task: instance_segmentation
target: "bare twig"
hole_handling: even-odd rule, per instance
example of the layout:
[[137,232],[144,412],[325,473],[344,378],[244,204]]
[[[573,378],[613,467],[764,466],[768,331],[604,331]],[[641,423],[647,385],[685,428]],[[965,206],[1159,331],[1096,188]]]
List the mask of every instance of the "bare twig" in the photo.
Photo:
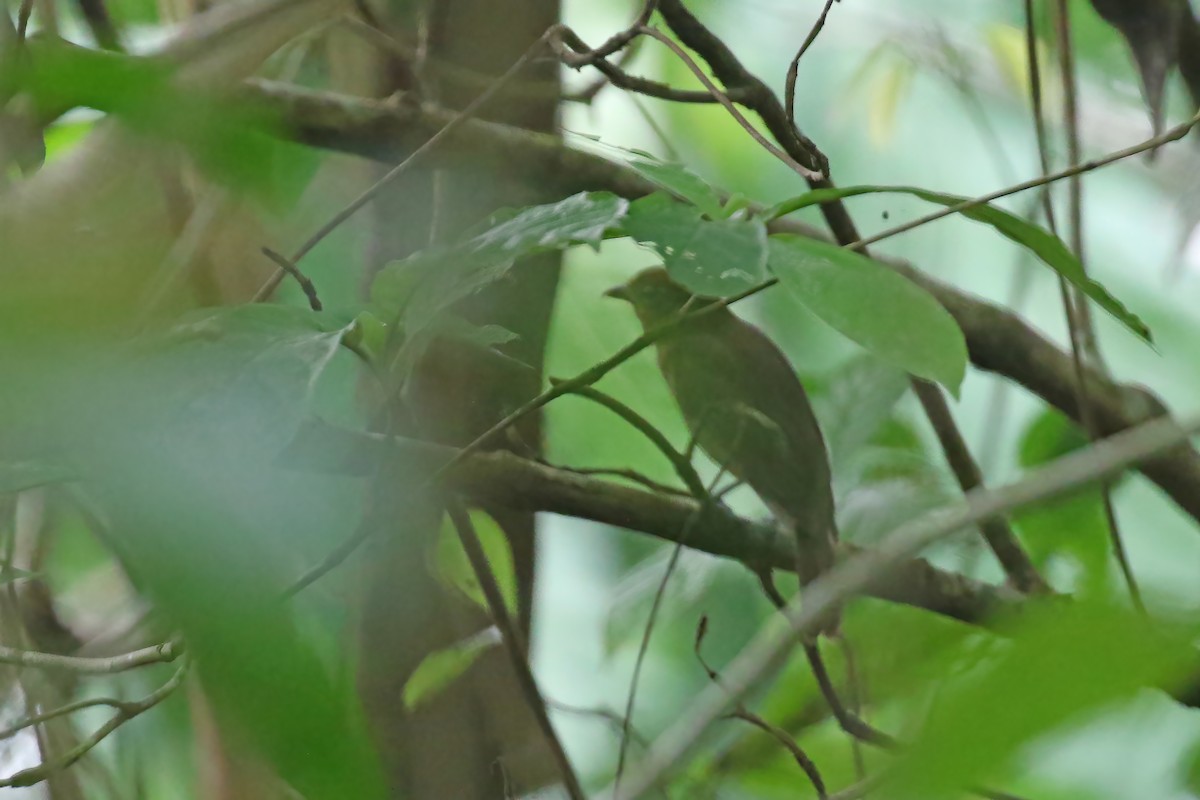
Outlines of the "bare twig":
[[795,93],[798,74],[799,63],[803,56],[814,42],[824,26],[834,0],[826,0],[824,7],[807,36],[790,63],[787,71],[785,83],[785,98],[784,105],[787,115],[788,122],[795,128]]
[[[599,71],[613,85],[634,93],[674,102],[706,104],[719,102],[718,98],[706,91],[676,89],[664,83],[627,73],[618,64],[614,64],[604,59],[597,59],[586,63]],[[563,64],[573,65],[577,54],[592,52],[584,41],[573,31],[568,28],[562,28],[557,41],[570,50],[556,45],[556,51]],[[737,101],[738,96],[731,94],[730,99]]]
[[[115,706],[118,711],[89,736],[74,747],[58,756],[35,767],[19,771],[0,781],[0,788],[11,788],[31,786],[46,780],[53,774],[69,768],[82,758],[122,725],[157,705],[171,695],[182,683],[187,667],[185,662],[166,683],[140,701],[122,702]],[[62,715],[60,710],[43,717],[50,718]]]
[[645,0],[636,18],[630,26],[612,36],[595,49],[584,49],[566,62],[569,66],[577,68],[581,66],[592,65],[605,59],[623,49],[638,36],[644,33],[644,27],[648,24],[658,5],[658,0]]
[[626,698],[614,780],[614,792],[618,790],[625,771],[632,720],[641,673],[651,637],[665,594],[666,588],[680,558],[685,543],[700,517],[704,504],[698,507],[696,513],[687,519],[674,547],[653,598],[636,657]]
[[591,468],[563,467],[568,471],[581,475],[591,475],[617,477],[631,481],[655,492],[684,497],[691,497],[690,493],[654,480],[636,470],[628,468]]
[[[954,423],[944,397],[938,387],[926,381],[914,380],[912,385],[935,431],[950,467],[963,491],[968,492],[983,485],[983,475],[972,457],[960,432]],[[1051,589],[1038,572],[1013,531],[1000,517],[981,522],[980,531],[1012,584],[1022,593],[1046,593]]]
[[772,143],[755,128],[737,108],[727,95],[713,82],[687,53],[669,37],[655,29],[647,27],[642,29],[645,34],[654,38],[670,49],[687,67],[748,134],[766,150],[806,180],[820,181],[824,177],[821,172],[809,169]]
[[456,500],[447,503],[447,510],[487,603],[490,615],[500,632],[503,643],[527,703],[534,715],[547,745],[558,767],[568,794],[573,800],[586,800],[586,795],[547,714],[546,706],[526,658],[527,649],[524,637],[509,615],[502,593],[491,570],[486,554],[470,519],[464,508]]
[[15,649],[0,644],[0,663],[18,666],[95,675],[118,673],[153,664],[172,662],[183,653],[182,641],[174,639],[163,643],[116,656],[91,658],[68,656]]
[[[1086,296],[1060,278],[1060,288],[1066,316],[1077,387],[1077,397],[1084,429],[1090,439],[1095,439],[1099,433],[1089,397],[1085,360],[1103,374],[1108,371],[1100,352]],[[1076,77],[1070,23],[1070,11],[1066,3],[1059,0],[1054,7],[1060,74],[1064,95],[1063,113],[1066,133],[1068,163],[1073,165],[1081,161]],[[1103,485],[1100,494],[1111,548],[1134,605],[1143,614],[1147,613],[1136,577],[1129,559],[1115,511],[1111,487]],[[1073,175],[1068,182],[1068,206],[1070,221],[1071,245],[1082,269],[1086,272],[1083,232],[1082,185],[1081,175]],[[1044,171],[1047,157],[1043,138],[1039,138],[1039,145]],[[1027,31],[1032,32],[1032,16],[1027,15]],[[1040,110],[1035,105],[1035,111],[1041,119]],[[1031,81],[1035,73],[1030,69]]]
[[[816,764],[799,745],[793,736],[783,729],[769,722],[764,718],[748,710],[742,703],[738,702],[733,711],[728,714],[727,718],[740,719],[760,729],[778,741],[789,752],[810,781],[820,800],[827,800],[828,796],[827,786]],[[716,685],[720,685],[720,675],[705,660],[701,651],[701,646],[708,629],[708,618],[704,615],[699,621],[693,647],[694,654],[711,681]],[[764,581],[764,587],[769,586],[769,581]],[[614,792],[619,788],[614,785]]]
[[[589,386],[573,388],[572,393],[603,406],[613,412],[638,431],[648,440],[667,458],[684,484],[696,499],[703,500],[708,494],[704,484],[692,464],[688,455],[680,452],[673,447],[663,434],[648,421],[630,407],[612,397]],[[559,382],[551,378],[551,385]]]
[[261,252],[298,283],[308,301],[311,310],[319,312],[323,309],[316,287],[310,279],[292,262],[278,252],[267,247],[262,247]]

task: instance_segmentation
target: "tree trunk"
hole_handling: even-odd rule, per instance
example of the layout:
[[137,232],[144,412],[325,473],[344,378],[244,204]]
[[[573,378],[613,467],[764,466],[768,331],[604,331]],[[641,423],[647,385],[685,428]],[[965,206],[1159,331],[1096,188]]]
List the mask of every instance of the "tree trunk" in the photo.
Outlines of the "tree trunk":
[[[386,516],[397,523],[378,532],[369,553],[361,628],[360,692],[396,793],[411,798],[503,798],[506,784],[524,792],[551,779],[534,724],[503,653],[491,650],[465,675],[414,712],[406,713],[400,698],[407,678],[429,652],[448,646],[489,625],[485,616],[429,574],[427,553],[443,514],[436,498],[421,498],[421,509],[391,486],[372,502],[393,504]],[[457,311],[473,322],[499,324],[520,336],[505,352],[534,369],[509,371],[489,369],[467,349],[440,343],[419,364],[408,397],[421,436],[447,443],[464,445],[541,387],[543,349],[558,277],[558,257],[547,255],[517,266],[512,279],[476,294]],[[373,267],[439,241],[449,241],[499,208],[548,201],[536,174],[516,182],[481,172],[415,170],[407,174],[375,204]],[[398,12],[415,4],[392,1],[392,15],[381,14],[382,24],[406,40],[423,40],[430,64],[449,63],[491,77],[505,72],[558,17],[558,0],[537,0],[505,5],[502,17],[489,0],[441,0],[414,17]],[[483,88],[443,84],[434,69],[394,60],[379,64],[380,95],[403,89],[452,108],[464,108]],[[534,516],[488,509],[509,536],[517,572],[519,617],[522,627],[529,632],[534,575]],[[557,99],[515,100],[501,95],[479,116],[542,131],[556,130]],[[517,432],[522,445],[540,449],[540,422],[531,416]],[[520,79],[552,82],[558,74],[555,63],[532,65]]]

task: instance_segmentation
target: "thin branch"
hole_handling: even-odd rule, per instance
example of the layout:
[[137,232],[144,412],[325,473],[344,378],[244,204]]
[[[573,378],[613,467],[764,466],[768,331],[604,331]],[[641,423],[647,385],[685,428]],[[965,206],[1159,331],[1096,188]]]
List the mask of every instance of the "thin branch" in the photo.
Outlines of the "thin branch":
[[572,800],[588,800],[586,795],[547,713],[546,706],[525,655],[528,651],[524,637],[509,615],[502,593],[491,570],[486,554],[471,521],[464,508],[456,500],[447,503],[447,510],[487,603],[490,615],[500,632],[504,646],[528,705],[535,716],[544,739],[558,767],[568,794]]
[[785,85],[785,98],[784,105],[787,115],[788,122],[795,128],[795,93],[798,74],[799,62],[823,29],[834,0],[826,0],[824,7],[807,36],[790,63],[786,74]]
[[644,27],[648,24],[658,5],[658,0],[645,0],[636,18],[630,26],[614,35],[594,49],[580,51],[577,56],[567,62],[568,66],[577,68],[581,66],[596,64],[623,49],[644,32]]
[[634,798],[653,786],[686,757],[711,725],[724,714],[729,705],[738,701],[799,637],[811,636],[818,631],[826,615],[906,558],[937,541],[985,519],[1051,499],[1114,474],[1120,470],[1181,443],[1200,430],[1200,419],[1193,419],[1185,427],[1168,420],[1158,420],[1078,450],[1028,474],[1023,480],[993,490],[969,492],[964,505],[951,510],[937,510],[900,526],[874,549],[841,563],[809,585],[801,608],[799,597],[793,599],[785,610],[789,625],[769,626],[742,651],[725,673],[723,690],[706,689],[690,704],[690,710],[653,745],[642,767],[628,780],[628,789],[616,798]]
[[315,284],[290,261],[283,255],[267,247],[262,247],[261,252],[287,274],[292,277],[299,285],[309,303],[311,310],[318,312],[323,311],[323,306],[320,300]]
[[[627,405],[604,393],[589,386],[581,386],[572,390],[572,394],[585,398],[610,410],[638,431],[658,449],[669,461],[679,477],[695,499],[702,500],[709,495],[706,488],[687,455],[676,450],[661,432],[643,417]],[[558,382],[552,378],[551,384]]]
[[[827,786],[816,764],[799,745],[793,736],[783,729],[770,723],[759,715],[750,711],[739,701],[726,718],[740,719],[754,725],[774,738],[788,751],[809,780],[820,800],[827,800],[828,796]],[[720,686],[720,674],[708,664],[701,651],[701,646],[708,629],[708,618],[704,615],[699,621],[693,647],[694,655],[713,684]],[[772,586],[769,581],[764,581],[764,588]],[[614,795],[620,787],[614,782]]]
[[654,28],[643,28],[643,33],[654,38],[663,44],[675,54],[701,82],[712,96],[719,102],[748,134],[766,150],[806,180],[818,181],[824,178],[821,172],[810,169],[773,144],[754,127],[737,108],[727,95],[721,91],[688,54],[669,37]]
[[[445,476],[447,485],[481,505],[493,504],[519,511],[539,511],[581,518],[636,531],[675,543],[688,520],[701,511],[701,504],[689,498],[661,495],[607,481],[587,478],[498,450],[466,457]],[[311,421],[285,457],[291,468],[343,475],[370,476],[380,458],[386,457],[417,465],[443,464],[453,459],[457,449],[431,443],[349,431]],[[870,594],[881,599],[911,605],[974,624],[987,624],[995,615],[1018,608],[1020,594],[938,569],[917,558],[871,587]],[[738,517],[725,507],[712,505],[704,510],[689,538],[689,547],[720,557],[735,559],[749,566],[791,571],[795,564],[795,532]],[[843,542],[838,545],[839,558],[846,558],[860,551],[856,546]]]
[[[913,380],[912,385],[935,431],[947,460],[962,490],[968,492],[984,485],[982,472],[970,453],[960,431],[954,423],[948,406],[939,388],[927,381]],[[981,522],[980,531],[1010,581],[1022,593],[1042,594],[1050,591],[1050,587],[1040,575],[1016,535],[1003,519],[995,518]]]
[[643,631],[630,680],[622,721],[622,727],[618,750],[618,756],[614,780],[614,792],[618,790],[625,771],[632,720],[641,673],[648,650],[652,632],[665,596],[665,590],[681,556],[685,543],[701,516],[704,505],[697,507],[697,512],[686,520],[671,554],[655,592]]
[[682,497],[691,497],[692,495],[685,491],[652,479],[636,470],[628,468],[594,468],[562,467],[560,468],[579,475],[594,476],[605,476],[622,478],[638,484],[652,491]]
[[1047,185],[1092,171],[1160,147],[1167,143],[1181,139],[1200,122],[1200,113],[1161,134],[1134,145],[1114,151],[1104,156],[1081,162],[1048,175],[1038,177],[942,208],[931,213],[844,246],[850,250],[861,250],[867,246],[909,231],[934,221],[988,204],[995,200]]
[[[615,86],[637,94],[675,102],[702,104],[710,104],[719,102],[718,98],[706,91],[677,89],[658,81],[630,74],[617,65],[602,58],[587,63],[600,72],[610,82]],[[563,64],[572,65],[576,52],[591,52],[585,42],[573,31],[568,28],[563,28],[558,39],[569,51],[559,47],[555,48]],[[737,101],[737,97],[730,95],[731,100]]]
[[826,800],[830,797],[823,779],[815,763],[799,745],[794,738],[781,728],[772,724],[762,717],[741,706],[728,714],[729,718],[742,720],[765,732],[781,744],[790,754],[812,784],[819,800]]
[[69,768],[86,755],[106,738],[124,724],[157,705],[171,695],[182,683],[188,666],[185,662],[166,683],[140,701],[124,702],[117,706],[117,712],[89,736],[67,751],[56,757],[31,768],[19,771],[0,781],[0,788],[28,787],[46,780],[53,774]]
[[88,675],[114,674],[154,664],[173,662],[183,653],[181,640],[171,640],[160,644],[115,656],[90,658],[59,655],[17,649],[0,645],[0,663],[49,670],[58,670]]
[[[1081,426],[1092,441],[1100,435],[1085,365],[1090,340],[1093,352],[1091,362],[1096,370],[1105,370],[1094,339],[1090,334],[1091,322],[1086,297],[1072,289],[1063,277],[1059,276],[1058,283],[1068,331],[1074,382],[1073,388]],[[1050,172],[1048,139],[1045,128],[1040,68],[1032,0],[1025,0],[1025,45],[1029,65],[1029,86],[1037,147],[1042,175]],[[1056,8],[1061,23],[1057,25],[1061,60],[1060,65],[1065,98],[1064,111],[1068,133],[1068,160],[1072,165],[1079,161],[1076,101],[1073,60],[1070,38],[1063,15],[1068,12],[1061,5]],[[1117,562],[1136,608],[1146,613],[1138,584],[1128,559],[1116,517],[1110,487],[1101,486],[1101,500],[1105,516],[1106,530]],[[1070,179],[1070,194],[1073,249],[1083,266],[1080,178],[1077,174]],[[1050,192],[1044,192],[1042,196],[1049,229],[1058,237],[1059,233]]]

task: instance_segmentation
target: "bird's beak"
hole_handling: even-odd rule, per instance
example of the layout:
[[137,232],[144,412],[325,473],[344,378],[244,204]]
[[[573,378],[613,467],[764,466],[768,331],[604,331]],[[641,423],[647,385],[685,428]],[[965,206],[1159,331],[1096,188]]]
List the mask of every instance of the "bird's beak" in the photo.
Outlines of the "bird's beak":
[[630,300],[626,285],[618,285],[607,290],[603,293],[605,297],[617,298],[628,302]]

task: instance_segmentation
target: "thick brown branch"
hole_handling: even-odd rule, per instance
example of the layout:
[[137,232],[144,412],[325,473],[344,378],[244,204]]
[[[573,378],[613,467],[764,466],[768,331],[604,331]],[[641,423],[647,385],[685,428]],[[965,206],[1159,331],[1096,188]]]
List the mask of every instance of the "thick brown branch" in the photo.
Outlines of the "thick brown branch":
[[[448,477],[452,486],[474,501],[490,506],[501,505],[520,511],[549,512],[618,526],[673,542],[687,529],[687,547],[755,566],[792,571],[795,565],[795,538],[790,532],[739,517],[721,506],[702,511],[698,503],[690,498],[653,493],[534,462],[501,450],[469,456],[452,469]],[[917,607],[973,624],[985,624],[997,614],[1019,607],[1018,593],[936,568],[923,559],[913,559],[876,581],[866,593],[873,597]],[[358,433],[312,422],[286,456],[285,463],[301,468],[365,475],[377,462],[379,448],[390,446],[384,436]],[[391,446],[399,456],[437,469],[457,453],[455,448],[404,439]],[[861,549],[844,543],[841,555],[850,555]]]

